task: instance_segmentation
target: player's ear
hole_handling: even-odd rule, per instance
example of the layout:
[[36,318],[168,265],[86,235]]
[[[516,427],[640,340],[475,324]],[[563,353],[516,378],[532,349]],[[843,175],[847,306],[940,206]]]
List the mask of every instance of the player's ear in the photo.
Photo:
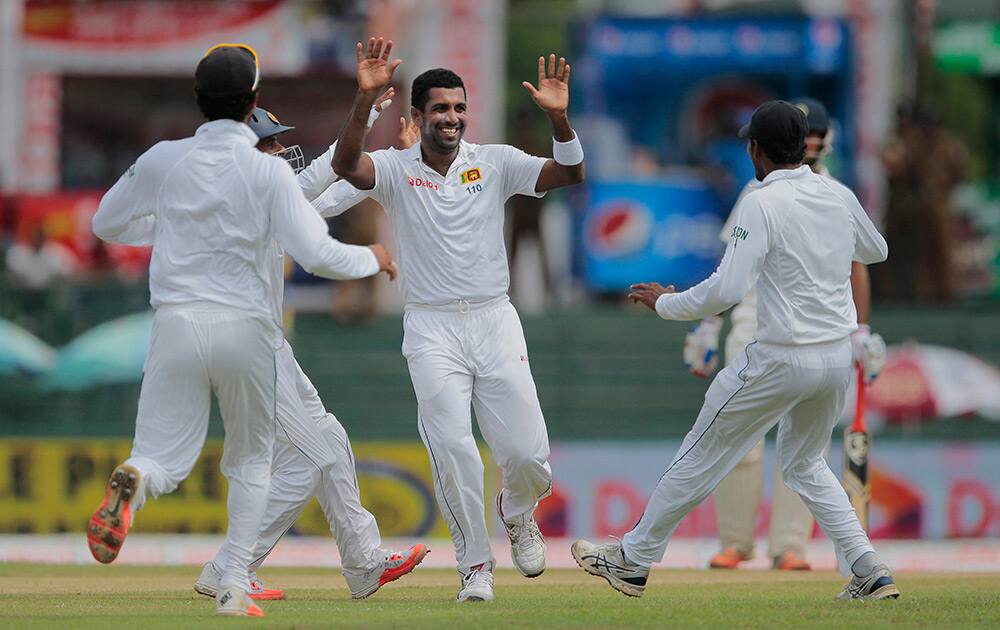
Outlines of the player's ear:
[[422,127],[423,123],[423,112],[419,109],[411,105],[410,110],[410,118],[418,127]]

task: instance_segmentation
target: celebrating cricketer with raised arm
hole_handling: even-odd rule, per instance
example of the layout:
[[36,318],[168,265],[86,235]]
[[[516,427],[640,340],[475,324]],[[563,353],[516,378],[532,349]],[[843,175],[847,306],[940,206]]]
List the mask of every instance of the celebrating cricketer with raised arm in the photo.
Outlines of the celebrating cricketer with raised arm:
[[578,183],[584,178],[583,150],[568,120],[570,66],[561,58],[539,59],[538,86],[525,82],[525,88],[553,124],[553,159],[531,156],[509,145],[475,145],[462,140],[469,114],[464,83],[455,73],[444,69],[431,69],[414,78],[411,93],[411,117],[420,130],[420,142],[407,150],[362,151],[367,114],[379,92],[387,85],[400,61],[389,61],[392,43],[373,38],[366,45],[358,44],[358,91],[351,117],[342,133],[333,159],[336,173],[380,202],[389,214],[399,251],[400,285],[405,301],[403,350],[418,403],[418,430],[429,452],[438,503],[454,542],[461,581],[457,601],[492,601],[494,562],[484,515],[483,465],[472,431],[470,407],[474,408],[481,431],[503,473],[503,487],[495,502],[511,541],[514,565],[527,577],[539,576],[545,569],[545,544],[533,516],[538,501],[551,491],[548,437],[530,369],[521,323],[507,296],[509,274],[503,237],[504,201],[516,194],[540,196],[549,190]]
[[[305,197],[287,161],[254,148],[260,139],[247,125],[256,105],[261,70],[255,50],[245,45],[222,44],[209,50],[194,71],[198,107],[207,120],[191,138],[158,143],[139,158],[104,196],[93,219],[93,232],[105,241],[132,244],[148,239],[153,247],[149,278],[154,327],[140,392],[131,457],[114,469],[102,502],[86,526],[89,547],[96,560],[107,563],[117,558],[136,512],[145,501],[171,492],[191,473],[206,438],[212,393],[217,397],[225,431],[221,469],[228,482],[226,546],[231,550],[216,577],[216,614],[231,616],[264,616],[249,596],[248,570],[267,506],[280,382],[292,387],[296,375],[287,370],[295,361],[286,351],[281,327],[280,252],[286,251],[310,272],[330,278],[361,278],[384,271],[394,276],[396,264],[381,245],[362,247],[342,244],[327,236],[325,224]],[[337,457],[332,453],[326,467],[333,467]]]
[[758,330],[742,357],[722,370],[706,392],[704,404],[692,428],[662,476],[639,522],[619,541],[602,544],[579,540],[571,548],[578,565],[628,596],[642,596],[652,563],[662,560],[668,541],[683,518],[704,499],[773,425],[778,424],[777,448],[784,482],[799,494],[835,547],[842,572],[852,577],[838,599],[882,599],[900,596],[888,567],[880,560],[838,480],[823,457],[844,404],[853,361],[851,335],[858,327],[850,280],[853,260],[869,265],[887,259],[887,245],[851,191],[803,166],[808,126],[804,112],[784,101],[770,101],[760,106],[739,136],[748,139],[748,151],[760,184],[738,203],[736,224],[719,267],[708,279],[682,294],[653,282],[634,285],[629,296],[669,320],[694,320],[717,314],[740,302],[755,286],[758,293]]

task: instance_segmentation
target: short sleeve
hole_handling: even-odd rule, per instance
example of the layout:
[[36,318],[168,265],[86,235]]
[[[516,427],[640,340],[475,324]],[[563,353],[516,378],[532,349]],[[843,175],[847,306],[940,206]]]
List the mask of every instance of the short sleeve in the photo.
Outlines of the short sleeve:
[[375,183],[372,189],[364,192],[377,201],[389,212],[393,205],[395,189],[398,177],[396,165],[396,160],[389,149],[384,149],[371,152],[367,154],[372,159],[375,175]]
[[530,155],[515,147],[507,145],[497,145],[500,152],[497,164],[503,182],[505,199],[518,194],[539,197],[544,196],[544,192],[536,192],[536,185],[543,166],[547,163],[547,158]]

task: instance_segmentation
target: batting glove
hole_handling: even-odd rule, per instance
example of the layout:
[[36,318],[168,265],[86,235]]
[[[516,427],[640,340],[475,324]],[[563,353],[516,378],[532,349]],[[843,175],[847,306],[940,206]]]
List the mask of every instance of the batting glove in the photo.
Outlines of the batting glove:
[[862,366],[865,384],[869,384],[874,381],[885,366],[887,354],[887,349],[883,337],[876,333],[871,333],[870,328],[867,324],[859,324],[859,328],[851,335],[854,361]]
[[707,378],[717,368],[719,336],[724,321],[719,315],[705,319],[697,325],[686,335],[683,354],[685,364],[691,373],[701,378]]

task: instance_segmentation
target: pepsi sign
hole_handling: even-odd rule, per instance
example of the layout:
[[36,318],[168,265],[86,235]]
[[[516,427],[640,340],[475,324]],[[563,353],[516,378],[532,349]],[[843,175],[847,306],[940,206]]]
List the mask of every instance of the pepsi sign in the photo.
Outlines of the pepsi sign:
[[590,205],[584,213],[576,244],[585,282],[592,289],[603,291],[623,291],[634,282],[657,281],[687,288],[706,278],[716,267],[725,246],[719,236],[723,224],[721,202],[714,189],[706,183],[686,181],[681,183],[596,182],[589,185]]

